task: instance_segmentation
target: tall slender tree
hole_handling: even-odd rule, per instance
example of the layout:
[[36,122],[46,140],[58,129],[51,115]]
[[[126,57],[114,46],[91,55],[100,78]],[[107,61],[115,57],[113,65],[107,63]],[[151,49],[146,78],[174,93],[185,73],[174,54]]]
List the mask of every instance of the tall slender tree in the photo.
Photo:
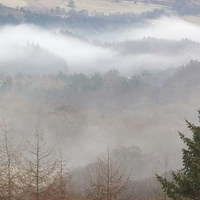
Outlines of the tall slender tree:
[[44,142],[40,132],[36,129],[35,138],[35,143],[27,142],[29,146],[28,149],[27,157],[29,157],[25,159],[25,165],[24,169],[25,173],[23,183],[24,184],[23,188],[25,189],[25,193],[30,195],[33,199],[39,200],[44,199],[46,191],[47,191],[54,181],[56,174],[56,167],[57,163],[55,159],[53,157],[53,150],[50,148],[48,148],[46,142]]
[[130,182],[129,177],[124,177],[123,172],[122,174],[114,161],[113,162],[112,156],[109,150],[109,148],[104,156],[101,156],[97,159],[95,169],[95,173],[93,173],[89,174],[89,178],[87,179],[87,183],[86,196],[88,200],[125,200],[132,199],[133,197],[133,190],[129,191],[130,187]]
[[72,177],[69,171],[66,167],[66,164],[62,157],[62,155],[60,152],[60,158],[58,162],[57,169],[57,173],[56,175],[53,183],[47,192],[48,200],[74,200],[76,195],[75,194],[73,187],[72,181]]
[[12,145],[11,136],[11,128],[9,124],[4,120],[3,120],[0,125],[1,130],[0,143],[0,198],[4,199],[5,200],[12,200],[17,199],[21,191],[21,190],[18,184],[19,168],[21,157],[21,152],[19,151],[19,147],[14,147],[14,145]]

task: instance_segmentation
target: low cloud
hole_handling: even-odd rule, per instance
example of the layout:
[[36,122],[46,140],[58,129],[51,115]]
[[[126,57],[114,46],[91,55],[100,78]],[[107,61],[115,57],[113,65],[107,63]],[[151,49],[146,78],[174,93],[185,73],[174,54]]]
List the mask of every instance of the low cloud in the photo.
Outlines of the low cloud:
[[[142,53],[136,55],[124,54],[116,50],[100,45],[96,45],[91,42],[84,41],[80,39],[74,38],[71,36],[66,36],[61,34],[55,30],[47,30],[31,25],[20,25],[18,26],[5,26],[0,28],[0,43],[1,47],[0,52],[0,63],[5,67],[7,61],[13,60],[14,63],[16,57],[22,59],[29,59],[26,53],[26,49],[27,45],[39,46],[56,57],[65,61],[70,73],[78,73],[80,72],[90,74],[98,71],[101,72],[105,72],[112,68],[118,69],[122,74],[129,75],[138,71],[153,69],[165,69],[171,67],[176,67],[186,63],[193,59],[198,59],[200,54],[190,47],[185,50],[185,55],[173,55],[160,55],[154,52]],[[200,42],[200,27],[197,26],[177,18],[163,18],[158,20],[152,21],[150,25],[131,27],[122,32],[114,31],[112,39],[107,32],[94,36],[98,38],[98,40],[102,42],[107,40],[118,42],[129,40],[141,40],[150,37],[158,39],[180,40],[186,38],[190,40]],[[23,56],[23,51],[20,52],[16,51],[16,46],[20,46],[24,48],[24,56]],[[62,70],[57,64],[52,72]],[[40,71],[48,73],[48,69],[44,65],[44,70]],[[22,68],[17,70],[22,71],[26,68]]]

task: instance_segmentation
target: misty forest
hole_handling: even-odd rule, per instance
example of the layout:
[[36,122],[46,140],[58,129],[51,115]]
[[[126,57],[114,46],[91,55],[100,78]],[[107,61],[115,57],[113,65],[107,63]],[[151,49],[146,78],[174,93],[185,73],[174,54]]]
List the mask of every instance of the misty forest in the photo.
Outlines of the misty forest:
[[171,200],[200,200],[200,195],[200,43],[200,0],[0,0],[0,200]]

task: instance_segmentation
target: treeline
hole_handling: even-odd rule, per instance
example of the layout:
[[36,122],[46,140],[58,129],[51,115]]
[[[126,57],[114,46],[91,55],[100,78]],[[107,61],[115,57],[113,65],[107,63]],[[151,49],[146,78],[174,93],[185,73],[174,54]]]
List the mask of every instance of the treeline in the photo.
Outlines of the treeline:
[[[109,28],[109,24],[118,27],[119,24],[124,25],[129,25],[135,23],[143,22],[147,19],[153,19],[158,18],[164,15],[166,16],[169,15],[164,9],[155,9],[151,11],[142,12],[141,14],[127,13],[117,13],[106,15],[102,12],[95,11],[90,13],[86,10],[77,11],[73,8],[68,11],[62,8],[58,7],[50,9],[43,9],[21,8],[11,8],[0,4],[0,25],[11,24],[32,23],[41,26],[47,26],[63,28],[61,29],[66,30],[66,27],[71,28],[76,27],[84,29],[84,26],[96,28]],[[190,1],[184,1],[186,2],[181,1],[177,1],[171,5],[171,8],[181,15],[186,15],[188,14],[195,15],[200,13],[200,6],[197,2],[197,5]]]
[[200,44],[197,42],[186,39],[183,39],[179,41],[163,39],[157,39],[153,38],[149,37],[151,38],[144,38],[141,40],[128,40],[123,42],[115,43],[106,43],[105,46],[113,49],[120,52],[121,53],[126,55],[128,54],[132,55],[145,54],[155,54],[170,55],[179,54],[181,55],[188,51],[189,48],[192,51],[196,52],[200,50]]
[[[4,76],[2,75],[1,79],[0,90],[2,95],[9,92],[16,92],[20,94],[26,95],[32,99],[44,99],[48,100],[51,99],[52,101],[64,98],[69,103],[75,106],[88,104],[90,107],[104,104],[113,105],[124,106],[131,101],[137,103],[138,101],[141,103],[143,98],[156,92],[160,88],[159,83],[154,80],[154,76],[147,72],[145,72],[142,74],[129,77],[123,76],[116,70],[111,70],[104,74],[97,73],[90,76],[83,74],[67,74],[60,72],[56,75],[45,75],[41,76],[27,75],[21,74],[19,73],[13,76]],[[93,100],[89,105],[88,103],[92,98]],[[115,99],[115,103],[113,104],[113,99]],[[106,101],[102,101],[103,98]]]
[[180,99],[187,101],[190,95],[185,96],[185,91],[192,96],[199,86],[199,69],[200,63],[196,61],[191,61],[190,63],[177,69],[171,69],[164,71],[160,71],[152,73],[145,71],[138,75],[126,76],[121,75],[117,70],[111,70],[104,74],[96,73],[92,75],[78,74],[67,74],[60,71],[60,72],[54,75],[26,75],[21,73],[11,76],[6,76],[2,74],[0,77],[0,94],[3,95],[6,93],[13,92],[24,95],[32,99],[41,99],[55,101],[61,99],[65,99],[66,103],[76,106],[97,107],[108,109],[120,109],[120,107],[126,108],[141,104],[148,102],[159,104],[170,102]]
[[156,18],[161,16],[165,14],[165,10],[156,10],[144,12],[140,14],[128,13],[118,13],[107,15],[103,13],[99,12],[94,12],[90,15],[87,10],[77,11],[73,9],[66,11],[58,7],[54,9],[45,9],[37,10],[26,8],[13,8],[7,7],[3,5],[0,5],[0,25],[8,24],[12,24],[31,23],[38,25],[45,26],[50,26],[59,27],[65,30],[66,26],[69,27],[80,27],[84,28],[84,26],[96,28],[94,27],[105,27],[111,24],[117,26],[120,24],[124,25],[141,22],[148,18]]

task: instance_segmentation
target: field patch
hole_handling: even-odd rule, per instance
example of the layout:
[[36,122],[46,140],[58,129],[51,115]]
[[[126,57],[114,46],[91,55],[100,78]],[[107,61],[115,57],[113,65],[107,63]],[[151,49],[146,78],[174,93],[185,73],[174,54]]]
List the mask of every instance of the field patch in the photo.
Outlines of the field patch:
[[[127,12],[138,14],[142,12],[149,11],[151,11],[155,9],[160,9],[165,8],[167,7],[156,4],[151,4],[137,3],[137,4],[130,2],[124,1],[117,3],[112,2],[107,0],[75,0],[75,10],[79,11],[82,10],[88,10],[89,14],[92,14],[96,12],[102,13],[108,15],[108,14],[119,13],[129,13]],[[65,8],[67,11],[71,9],[68,5],[68,0],[0,0],[0,3],[10,7],[24,7],[28,6],[28,7],[49,8],[53,8],[58,7]]]
[[151,11],[155,9],[159,9],[164,7],[159,5],[153,4],[145,4],[139,3],[135,4],[130,2],[125,2],[113,3],[109,1],[103,0],[95,0],[97,1],[91,0],[76,0],[76,9],[79,10],[83,9],[88,10],[90,14],[93,12],[101,12],[105,14],[114,13],[125,13],[129,12],[138,14],[139,13],[146,11]]
[[28,5],[26,1],[27,0],[0,0],[0,3],[9,7],[14,7],[12,8],[20,7],[24,7]]

